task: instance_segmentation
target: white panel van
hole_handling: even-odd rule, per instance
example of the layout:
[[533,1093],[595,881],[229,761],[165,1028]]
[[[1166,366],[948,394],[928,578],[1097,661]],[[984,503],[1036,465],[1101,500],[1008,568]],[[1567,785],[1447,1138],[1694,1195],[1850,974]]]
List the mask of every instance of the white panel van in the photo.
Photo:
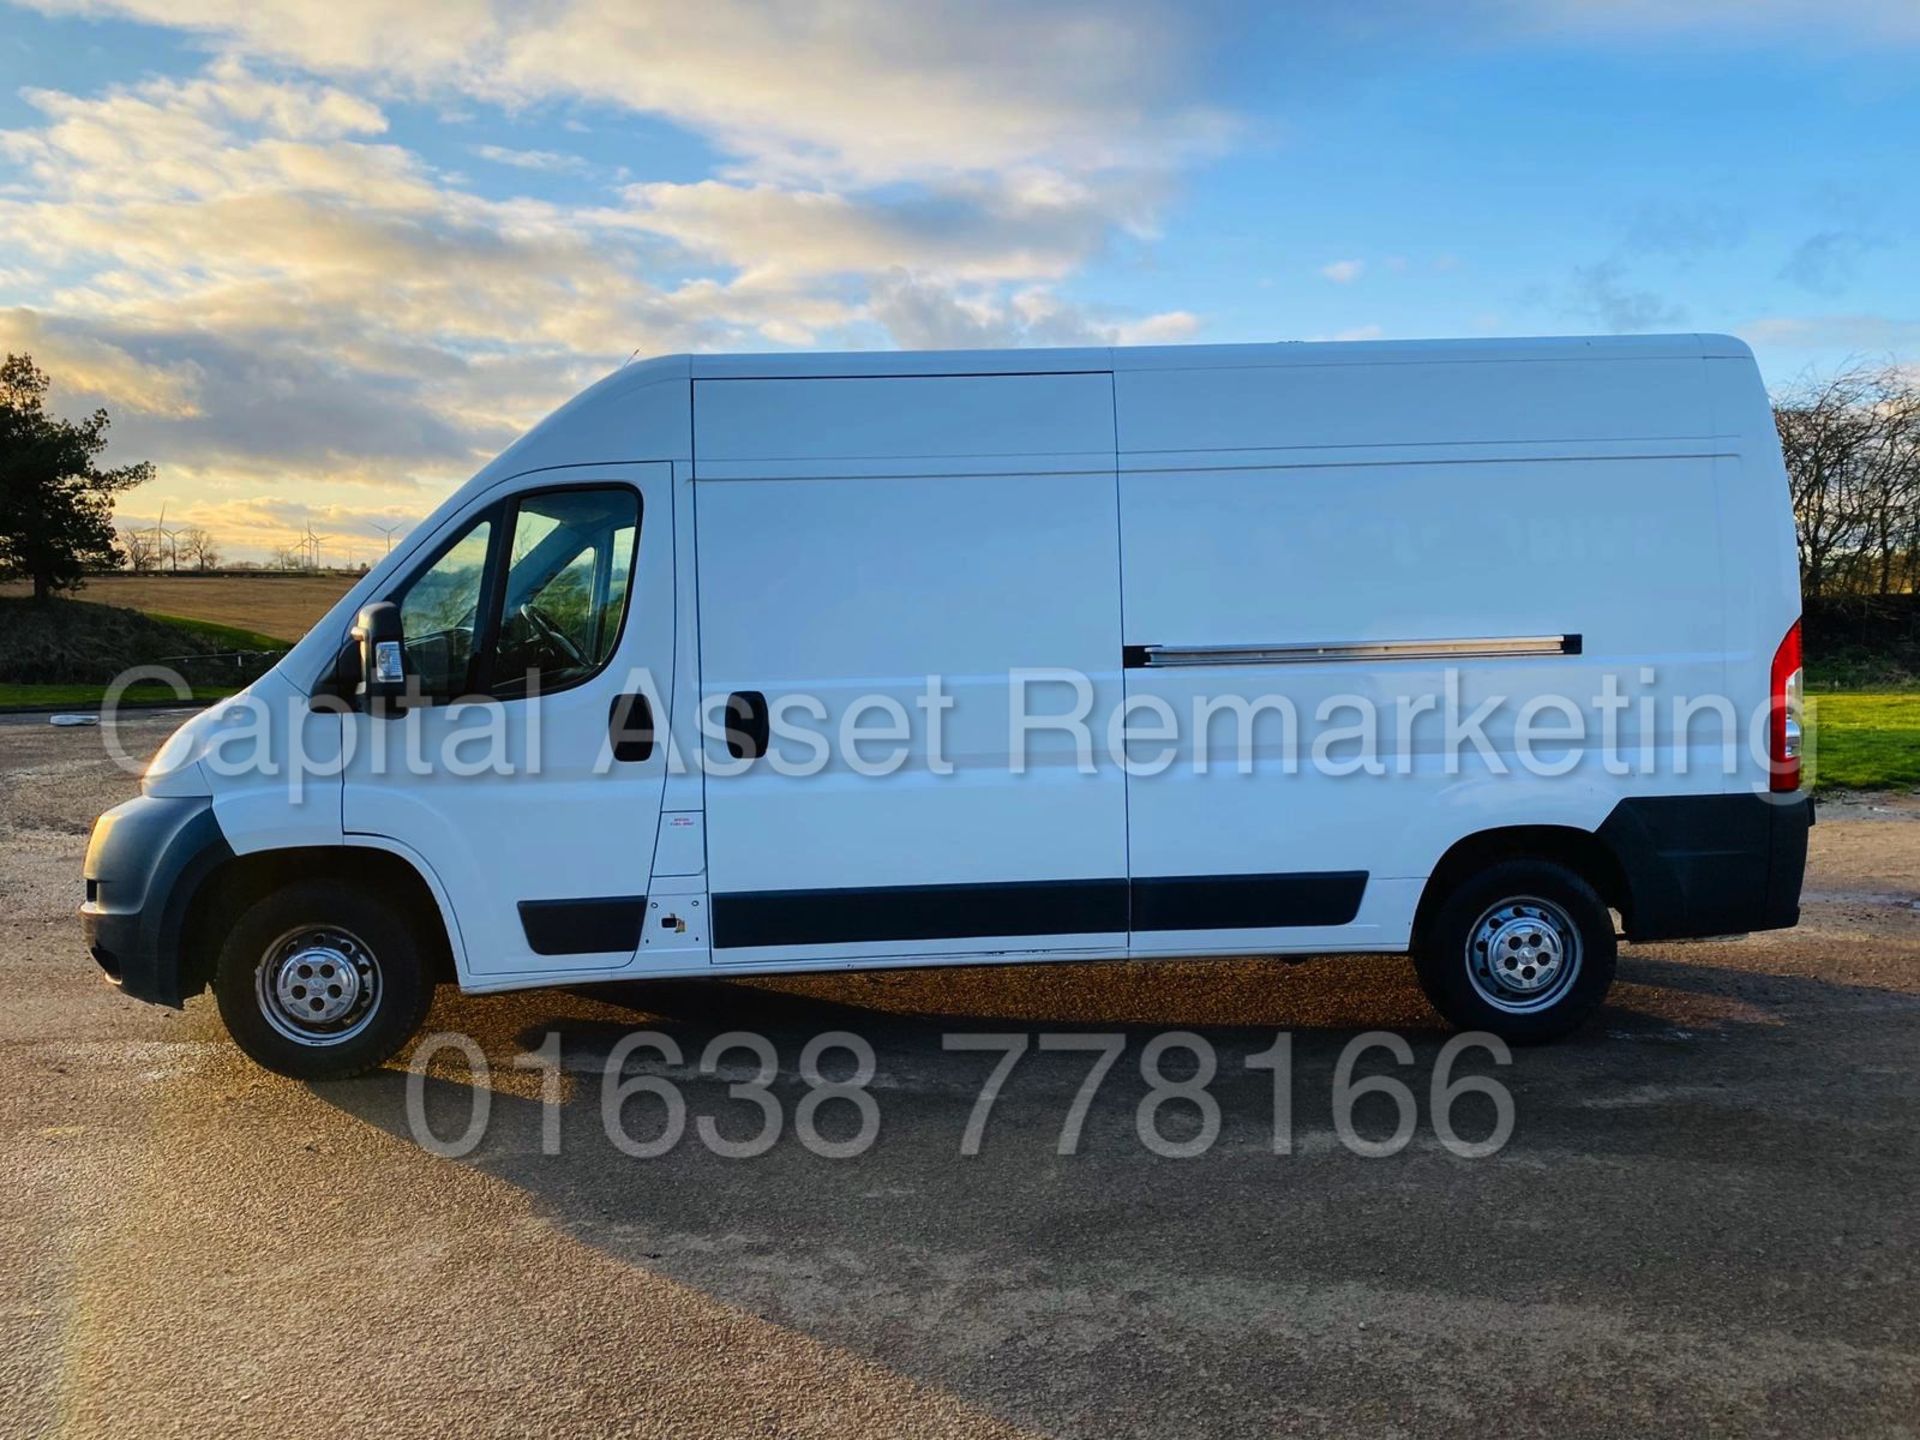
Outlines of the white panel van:
[[1723,336],[891,354],[672,357],[626,366],[560,409],[454,494],[251,689],[188,720],[151,761],[139,797],[100,817],[86,857],[83,925],[92,956],[129,995],[173,1006],[211,986],[233,1038],[261,1064],[309,1079],[357,1073],[397,1053],[443,978],[474,992],[641,977],[733,976],[808,969],[1217,955],[1410,950],[1434,1006],[1450,1021],[1525,1042],[1561,1035],[1590,1016],[1611,983],[1617,942],[1714,935],[1794,925],[1812,809],[1798,782],[1799,595],[1788,491],[1766,396],[1748,348]]

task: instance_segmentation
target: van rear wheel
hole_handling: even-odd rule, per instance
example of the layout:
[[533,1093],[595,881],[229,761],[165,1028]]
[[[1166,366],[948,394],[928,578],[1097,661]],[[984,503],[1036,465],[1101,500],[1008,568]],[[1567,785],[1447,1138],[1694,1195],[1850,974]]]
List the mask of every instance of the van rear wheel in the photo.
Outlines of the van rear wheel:
[[1463,881],[1444,899],[1414,950],[1415,967],[1427,996],[1444,1017],[1460,1029],[1489,1031],[1513,1043],[1539,1043],[1561,1037],[1581,1025],[1601,1003],[1613,980],[1618,952],[1611,914],[1587,880],[1563,864],[1541,860],[1513,859],[1494,864]]
[[383,899],[334,880],[316,879],[291,883],[260,898],[241,911],[220,950],[213,985],[221,1015],[232,1038],[247,1055],[267,1069],[301,1080],[341,1079],[369,1071],[395,1055],[423,1022],[433,994],[425,945],[412,918]]

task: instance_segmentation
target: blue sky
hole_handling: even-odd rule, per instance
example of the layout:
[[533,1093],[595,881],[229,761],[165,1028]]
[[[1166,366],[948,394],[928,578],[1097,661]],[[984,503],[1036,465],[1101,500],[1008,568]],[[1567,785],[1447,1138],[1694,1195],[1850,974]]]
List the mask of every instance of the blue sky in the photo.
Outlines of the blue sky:
[[130,522],[159,508],[214,530],[234,556],[262,557],[306,524],[371,546],[376,525],[412,519],[546,409],[634,351],[1725,330],[1751,341],[1772,384],[1856,357],[1920,363],[1920,5],[1911,0],[1372,0],[1347,6],[1058,0],[571,3],[516,8],[472,0],[400,8],[368,0],[0,0],[0,346],[30,350],[54,373],[63,405],[110,405],[122,455],[158,460],[161,477],[127,500]]

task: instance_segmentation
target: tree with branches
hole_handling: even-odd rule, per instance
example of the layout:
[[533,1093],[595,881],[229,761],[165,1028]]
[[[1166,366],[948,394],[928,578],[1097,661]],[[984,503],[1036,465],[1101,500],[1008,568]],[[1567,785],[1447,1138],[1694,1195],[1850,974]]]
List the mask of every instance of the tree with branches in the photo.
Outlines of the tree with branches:
[[194,570],[205,571],[217,568],[220,562],[220,552],[212,535],[200,526],[189,526],[178,532],[175,543],[178,557],[185,560]]
[[123,562],[113,523],[113,496],[150,479],[154,469],[148,462],[103,469],[97,462],[105,449],[109,417],[103,408],[76,422],[55,417],[45,409],[49,378],[28,355],[9,354],[0,366],[0,577],[30,577],[37,602],[80,583],[89,567],[116,567]]
[[1805,381],[1776,400],[1775,417],[1788,474],[1796,525],[1803,590],[1810,602],[1837,595],[1888,595],[1913,592],[1920,583],[1920,378],[1896,366],[1853,366],[1825,378]]
[[136,574],[149,572],[158,567],[158,557],[152,532],[128,525],[120,530],[120,545],[126,559],[127,567]]

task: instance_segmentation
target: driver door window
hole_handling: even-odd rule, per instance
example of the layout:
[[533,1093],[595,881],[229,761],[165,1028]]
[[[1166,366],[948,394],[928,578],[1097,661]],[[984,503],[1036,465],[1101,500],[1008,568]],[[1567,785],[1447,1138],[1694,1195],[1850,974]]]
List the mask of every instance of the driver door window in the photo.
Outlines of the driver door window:
[[600,671],[611,658],[621,633],[640,517],[637,493],[622,486],[531,495],[518,502],[507,551],[499,621],[489,665],[491,694],[504,698],[549,692],[582,682]]
[[529,494],[491,509],[410,581],[399,599],[408,666],[425,696],[438,700],[475,692],[513,699],[566,688],[595,676],[611,659],[623,628],[641,519],[639,495],[627,486],[606,486]]

